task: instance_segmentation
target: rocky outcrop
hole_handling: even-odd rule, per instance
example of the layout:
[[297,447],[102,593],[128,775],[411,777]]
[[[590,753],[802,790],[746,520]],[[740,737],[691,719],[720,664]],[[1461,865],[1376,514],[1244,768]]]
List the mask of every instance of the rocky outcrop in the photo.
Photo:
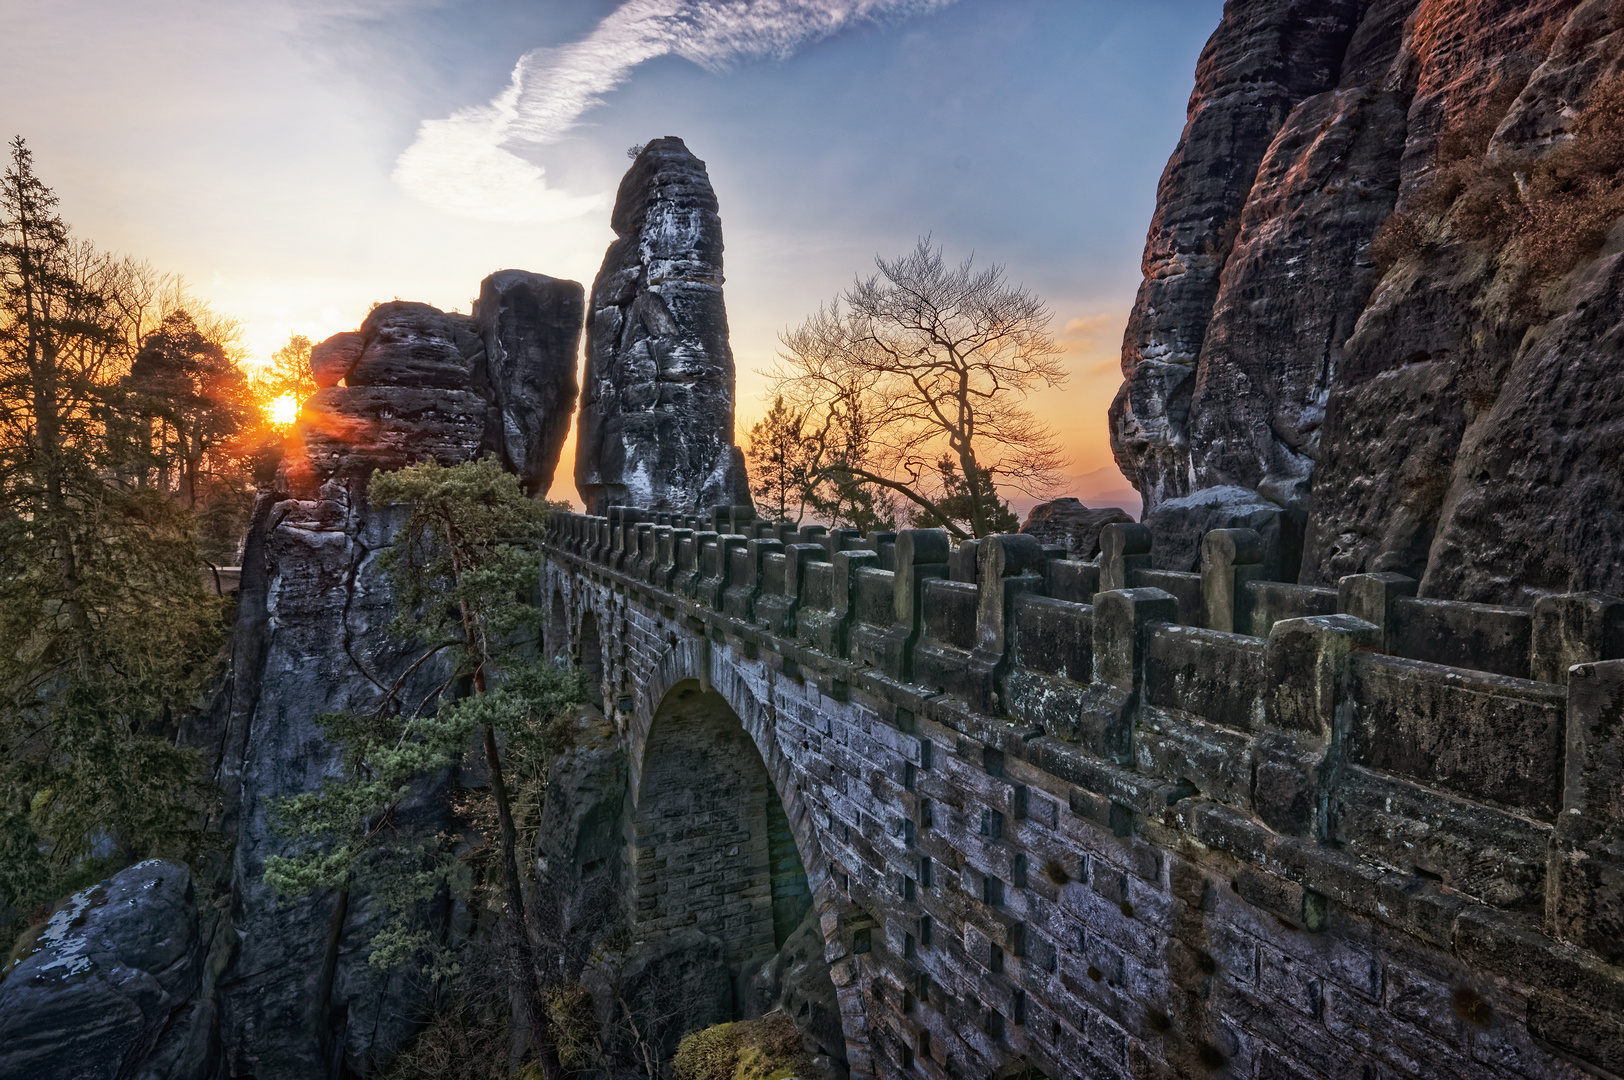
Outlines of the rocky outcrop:
[[182,864],[153,859],[128,868],[111,879],[69,897],[23,948],[21,958],[0,983],[0,1076],[56,1080],[82,1080],[205,1076],[213,1013],[195,1000],[204,978],[205,947],[190,871]]
[[1203,489],[1183,497],[1166,501],[1143,521],[1153,534],[1152,564],[1155,568],[1185,572],[1200,570],[1203,538],[1208,531],[1219,529],[1251,529],[1263,538],[1265,573],[1269,580],[1295,579],[1300,569],[1302,534],[1300,518],[1247,488],[1228,486]]
[[576,485],[590,512],[601,513],[611,504],[697,513],[716,505],[751,503],[742,455],[733,443],[734,369],[723,298],[722,237],[717,201],[704,166],[677,137],[665,137],[645,145],[620,184],[611,223],[616,235],[593,286],[587,336],[586,372],[577,446]]
[[[484,279],[471,315],[443,312],[427,304],[397,301],[376,305],[359,331],[336,334],[312,349],[310,365],[321,390],[307,402],[303,423],[312,453],[325,455],[325,465],[365,475],[373,468],[396,468],[407,461],[453,453],[473,439],[479,454],[493,453],[537,495],[549,489],[577,396],[575,364],[584,312],[584,291],[578,283],[518,270],[502,270]],[[362,387],[377,389],[369,395],[353,392]]]
[[1034,505],[1020,531],[1038,537],[1045,544],[1066,546],[1070,558],[1091,559],[1098,555],[1100,548],[1099,535],[1105,525],[1115,523],[1130,523],[1134,520],[1119,508],[1090,509],[1075,498],[1066,497]]
[[[1244,225],[1248,196],[1276,137],[1296,106],[1307,98],[1334,90],[1364,3],[1358,0],[1266,0],[1232,5],[1200,57],[1184,133],[1163,174],[1143,260],[1144,279],[1125,332],[1123,355],[1124,384],[1110,408],[1112,443],[1120,468],[1145,497],[1147,514],[1163,501],[1207,485],[1197,473],[1206,456],[1191,444],[1191,414],[1209,328],[1224,291],[1223,272]],[[1283,160],[1272,165],[1268,174],[1287,179],[1293,172]],[[1284,312],[1268,321],[1284,321]]]
[[[579,284],[505,270],[486,280],[473,316],[446,313],[424,304],[395,301],[375,307],[358,332],[336,336],[313,350],[312,367],[325,385],[304,405],[288,456],[259,497],[246,551],[222,778],[235,834],[232,923],[241,943],[220,984],[223,1047],[230,1074],[267,1080],[369,1074],[392,1056],[420,1019],[425,988],[367,964],[374,924],[366,895],[328,895],[289,902],[264,883],[265,860],[287,850],[273,811],[278,799],[314,789],[337,771],[340,751],[317,722],[324,712],[371,712],[399,680],[400,701],[429,704],[448,673],[432,660],[407,672],[420,649],[387,633],[398,599],[377,561],[397,529],[403,508],[370,506],[365,491],[372,472],[432,459],[448,465],[494,453],[539,493],[550,481],[575,395],[573,371],[583,293]],[[405,802],[403,824],[435,830],[448,824],[441,778]]]
[[485,357],[484,381],[491,387],[501,426],[492,436],[501,449],[501,458],[524,479],[532,494],[545,494],[550,486],[579,392],[575,377],[580,332],[584,316],[584,292],[578,284],[517,270],[502,270],[485,278],[473,311]]
[[1214,487],[1242,487],[1307,522],[1300,580],[1321,584],[1360,571],[1396,571],[1420,578],[1422,595],[1521,604],[1544,592],[1590,589],[1624,592],[1624,491],[1616,466],[1617,342],[1624,320],[1617,284],[1619,243],[1601,241],[1624,207],[1618,180],[1624,131],[1624,8],[1604,0],[1372,0],[1366,3],[1233,3],[1202,57],[1184,136],[1164,176],[1145,254],[1145,279],[1124,341],[1124,385],[1111,409],[1113,451],[1146,500],[1147,524],[1164,503]]
[[760,968],[746,986],[748,1012],[752,1015],[765,1015],[780,1009],[802,1033],[814,1055],[846,1065],[846,1049],[839,1003],[826,958],[820,917],[816,911],[809,911],[774,957]]
[[530,923],[548,960],[549,976],[566,983],[576,981],[598,941],[628,925],[622,902],[626,863],[622,825],[627,795],[628,765],[625,747],[617,732],[596,707],[586,704],[577,718],[568,745],[549,763],[547,792],[535,850],[536,881],[530,895]]

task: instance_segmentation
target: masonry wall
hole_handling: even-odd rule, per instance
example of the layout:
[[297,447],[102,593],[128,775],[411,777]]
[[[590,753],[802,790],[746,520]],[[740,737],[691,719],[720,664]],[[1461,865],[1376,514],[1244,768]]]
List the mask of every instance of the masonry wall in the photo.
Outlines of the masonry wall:
[[1624,672],[1606,660],[1617,600],[1581,595],[1522,612],[1526,673],[1560,673],[1563,683],[1506,675],[1518,612],[1451,609],[1425,616],[1487,629],[1481,671],[1391,653],[1417,650],[1404,582],[1373,574],[1336,592],[1264,583],[1248,572],[1248,537],[1224,537],[1203,573],[1167,589],[1139,585],[1143,538],[1120,526],[1097,566],[1065,563],[1018,537],[981,541],[968,597],[964,558],[937,533],[863,538],[728,519],[668,524],[566,516],[549,547],[548,585],[566,599],[573,628],[590,609],[604,630],[605,678],[626,705],[623,730],[637,752],[675,671],[711,685],[744,721],[785,804],[809,873],[859,1075],[988,1076],[1023,1060],[1050,1076],[1576,1076],[1624,1072],[1624,971],[1618,967],[1618,734]]
[[752,960],[760,963],[775,952],[767,804],[772,787],[759,753],[728,704],[717,693],[702,691],[696,682],[678,687],[660,706],[646,744],[644,768],[634,814],[632,874],[635,890],[634,920],[645,933],[667,933],[690,927],[720,938],[727,946],[727,959],[737,974]]

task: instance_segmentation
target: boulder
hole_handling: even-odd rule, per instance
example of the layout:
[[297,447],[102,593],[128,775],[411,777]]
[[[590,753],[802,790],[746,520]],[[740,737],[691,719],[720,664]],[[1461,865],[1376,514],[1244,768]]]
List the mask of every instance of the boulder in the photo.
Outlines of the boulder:
[[576,483],[589,513],[602,514],[611,504],[690,513],[725,504],[751,505],[742,453],[733,443],[734,371],[723,296],[722,235],[717,201],[704,166],[677,137],[665,137],[646,144],[620,184],[611,223],[616,235],[593,286],[587,330],[586,369],[577,448]]
[[313,347],[309,360],[312,375],[319,388],[335,386],[347,378],[366,347],[365,335],[354,330],[335,334]]
[[839,1003],[825,954],[820,918],[816,910],[809,910],[775,956],[754,973],[745,986],[746,1004],[751,1015],[763,1015],[779,1009],[793,1022],[817,1052],[843,1064],[847,1057]]
[[1143,521],[1153,536],[1152,565],[1157,569],[1191,572],[1199,571],[1203,538],[1207,532],[1216,529],[1252,529],[1263,537],[1265,554],[1264,567],[1266,580],[1295,580],[1301,549],[1301,531],[1298,518],[1276,503],[1247,488],[1228,486],[1205,489],[1177,499],[1167,500]]
[[580,979],[593,997],[594,1007],[608,1053],[629,1067],[624,1074],[633,1075],[641,1062],[639,1043],[644,1043],[659,1060],[669,1060],[685,1034],[733,1019],[734,978],[728,964],[726,944],[689,926],[651,940],[635,942],[622,951],[610,950],[595,954]]
[[1033,506],[1020,532],[1036,536],[1046,545],[1065,545],[1071,559],[1091,559],[1099,554],[1099,532],[1106,525],[1119,522],[1131,523],[1134,519],[1119,508],[1090,509],[1074,497],[1065,497]]
[[[107,1080],[145,1075],[200,1076],[197,1072],[156,1068],[159,1064],[198,1066],[192,1027],[206,1015],[192,1000],[202,982],[203,950],[191,874],[185,864],[149,859],[69,898],[47,921],[0,984],[0,1076],[50,1080]],[[167,1050],[162,1063],[153,1060],[161,1042]]]
[[385,386],[469,389],[472,379],[471,367],[483,348],[471,317],[442,311],[427,304],[399,300],[378,305],[369,313],[360,330],[367,344],[346,379],[349,386]]

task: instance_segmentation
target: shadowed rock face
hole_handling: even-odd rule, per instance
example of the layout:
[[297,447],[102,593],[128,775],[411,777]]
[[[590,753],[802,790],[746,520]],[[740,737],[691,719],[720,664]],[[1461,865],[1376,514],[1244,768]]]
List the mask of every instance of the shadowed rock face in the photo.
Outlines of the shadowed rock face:
[[71,896],[50,919],[0,986],[0,1076],[92,1080],[136,1076],[200,1076],[208,1050],[208,1024],[197,1004],[188,1005],[203,978],[203,948],[191,875],[183,864],[152,859],[126,869],[108,881]]
[[591,513],[613,504],[693,512],[724,504],[750,504],[743,456],[733,444],[734,374],[722,289],[722,236],[716,198],[703,165],[678,138],[666,137],[647,144],[621,182],[611,222],[616,234],[593,286],[587,336],[586,374],[577,449],[576,484]]
[[[1185,133],[1162,179],[1145,255],[1145,278],[1124,340],[1124,383],[1109,413],[1116,460],[1145,496],[1147,524],[1162,504],[1212,488],[1245,488],[1307,522],[1300,580],[1327,584],[1350,572],[1396,571],[1420,578],[1422,595],[1522,604],[1543,591],[1624,590],[1624,488],[1612,451],[1620,391],[1615,342],[1624,325],[1618,289],[1620,242],[1584,254],[1568,276],[1523,289],[1516,245],[1471,236],[1464,202],[1439,204],[1435,174],[1463,130],[1484,133],[1466,155],[1472,161],[1537,161],[1566,144],[1598,85],[1624,66],[1624,8],[1596,0],[1371,0],[1367,3],[1279,1],[1230,5],[1200,62]],[[1379,267],[1372,241],[1393,212],[1426,229],[1427,241],[1391,248]]]
[[1115,523],[1131,523],[1133,519],[1119,508],[1090,509],[1074,497],[1062,497],[1033,507],[1020,531],[1038,537],[1044,544],[1064,544],[1071,558],[1090,559],[1100,554],[1099,535],[1105,525]]
[[[311,366],[324,386],[303,406],[292,450],[258,498],[246,550],[221,783],[234,814],[233,927],[242,941],[220,985],[221,1040],[231,1074],[268,1080],[368,1074],[389,1060],[412,1030],[424,990],[405,978],[368,967],[374,928],[365,895],[316,897],[289,904],[264,884],[264,860],[287,849],[272,820],[274,800],[313,789],[338,770],[339,750],[316,721],[323,712],[373,710],[422,650],[387,633],[398,600],[378,561],[404,517],[404,507],[371,507],[365,493],[371,474],[430,459],[450,465],[493,452],[536,493],[547,490],[575,399],[574,366],[585,294],[580,285],[517,270],[487,277],[472,317],[398,300],[374,308],[359,331],[338,335],[313,349]],[[403,805],[409,822],[431,829],[448,827],[442,782],[425,785]],[[433,698],[448,671],[431,660],[403,679],[400,694],[407,711]]]
[[584,311],[584,293],[580,284],[519,270],[502,270],[484,279],[472,316],[443,312],[426,304],[399,300],[375,306],[359,331],[337,334],[312,349],[311,368],[321,389],[306,405],[303,430],[318,474],[326,467],[366,477],[372,468],[398,468],[412,460],[457,453],[472,439],[476,456],[491,452],[522,477],[532,494],[544,494],[550,486],[578,393],[574,369]]

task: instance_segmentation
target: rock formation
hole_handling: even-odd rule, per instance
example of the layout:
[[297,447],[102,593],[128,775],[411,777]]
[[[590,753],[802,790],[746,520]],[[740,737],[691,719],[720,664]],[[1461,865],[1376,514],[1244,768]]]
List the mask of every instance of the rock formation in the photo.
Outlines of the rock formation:
[[[231,1073],[266,1079],[366,1073],[388,1059],[416,1024],[412,1012],[423,991],[402,977],[374,971],[367,962],[371,929],[366,896],[324,897],[289,903],[263,882],[265,859],[285,849],[271,813],[275,799],[315,788],[337,768],[338,751],[316,721],[323,712],[372,710],[419,651],[386,633],[398,600],[376,561],[398,525],[400,509],[370,507],[365,491],[373,469],[392,469],[430,458],[449,465],[495,452],[535,491],[546,491],[575,398],[573,370],[584,293],[579,284],[505,270],[485,280],[473,316],[447,314],[425,304],[395,301],[375,307],[359,331],[335,336],[312,351],[312,366],[324,386],[305,405],[294,433],[302,443],[260,493],[246,550],[222,784],[236,807],[232,923],[241,943],[221,984],[222,1040]],[[431,661],[406,678],[400,693],[414,704],[432,696],[446,673]],[[445,817],[444,799],[425,788],[405,812],[418,823],[437,827]]]
[[0,983],[0,1077],[72,1077],[77,1080],[204,1075],[210,1048],[210,1006],[195,999],[204,978],[205,948],[190,871],[179,863],[150,859],[68,898],[21,951],[21,958]]
[[715,505],[750,503],[742,453],[733,445],[734,375],[722,289],[722,235],[717,202],[704,166],[677,137],[665,137],[644,146],[620,184],[611,223],[616,235],[592,288],[585,377],[577,447],[576,484],[590,512],[602,512],[611,504],[697,513]]
[[1110,412],[1117,462],[1144,495],[1148,524],[1165,503],[1212,487],[1243,487],[1306,522],[1301,580],[1326,584],[1349,572],[1394,570],[1420,578],[1422,595],[1522,604],[1544,591],[1624,590],[1624,481],[1616,465],[1616,422],[1624,397],[1616,345],[1624,330],[1624,237],[1601,238],[1617,218],[1624,7],[1601,0],[1461,3],[1438,0],[1326,1],[1302,18],[1303,4],[1274,1],[1231,6],[1202,56],[1184,135],[1163,176],[1144,259],[1145,276],[1123,345],[1124,384]]
[[1152,559],[1154,568],[1186,572],[1199,570],[1204,533],[1216,529],[1242,528],[1256,531],[1264,538],[1266,571],[1270,580],[1296,580],[1301,562],[1302,532],[1300,516],[1270,501],[1251,489],[1235,486],[1221,486],[1202,489],[1185,496],[1166,500],[1143,520],[1155,538]]
[[1118,508],[1090,509],[1075,498],[1065,497],[1034,506],[1020,532],[1038,536],[1044,544],[1064,544],[1072,558],[1090,559],[1098,555],[1100,531],[1108,524],[1133,521],[1131,517]]

